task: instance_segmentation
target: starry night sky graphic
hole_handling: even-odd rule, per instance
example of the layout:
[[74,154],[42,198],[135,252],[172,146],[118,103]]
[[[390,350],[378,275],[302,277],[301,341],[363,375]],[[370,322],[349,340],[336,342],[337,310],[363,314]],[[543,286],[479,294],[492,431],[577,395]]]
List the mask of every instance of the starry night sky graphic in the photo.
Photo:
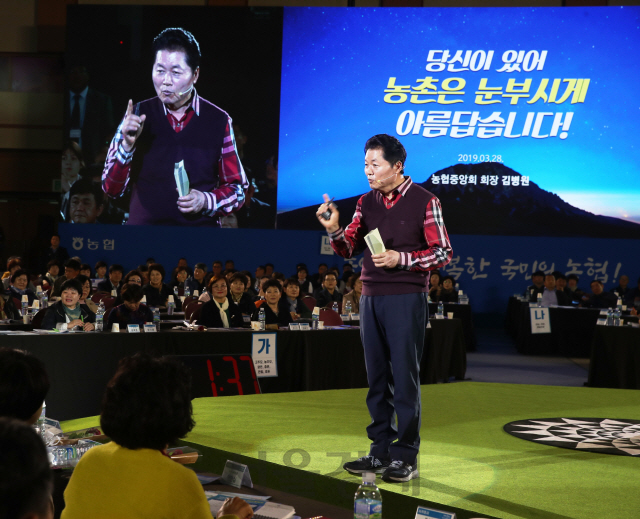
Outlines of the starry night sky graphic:
[[[482,117],[501,111],[505,120],[509,112],[517,111],[515,133],[520,133],[527,112],[575,112],[567,139],[530,137],[479,139],[475,137],[455,139],[448,136],[429,139],[417,134],[400,137],[408,152],[406,171],[416,182],[424,182],[433,172],[458,162],[459,154],[501,155],[505,165],[530,178],[542,188],[560,195],[571,204],[598,214],[629,218],[640,222],[640,162],[637,130],[640,117],[640,68],[635,64],[640,50],[640,7],[606,7],[598,8],[414,8],[391,9],[285,8],[282,75],[278,208],[280,212],[319,203],[324,192],[339,199],[367,192],[368,188],[363,171],[363,149],[366,139],[379,132],[396,135],[396,121],[404,110],[480,111]],[[501,104],[477,105],[473,102],[480,79],[486,77],[489,85],[506,87],[508,79],[533,79],[530,94],[534,95],[541,78],[587,78],[591,80],[584,104],[526,103],[526,98],[513,105],[504,97]],[[386,104],[383,99],[389,77],[394,76],[398,85],[416,85],[416,79],[458,77],[466,79],[464,102],[450,105],[428,104]],[[495,51],[490,71],[466,72],[429,72],[425,70],[427,54],[432,49]],[[502,54],[508,50],[548,50],[543,71],[501,73],[495,71],[502,66]]]

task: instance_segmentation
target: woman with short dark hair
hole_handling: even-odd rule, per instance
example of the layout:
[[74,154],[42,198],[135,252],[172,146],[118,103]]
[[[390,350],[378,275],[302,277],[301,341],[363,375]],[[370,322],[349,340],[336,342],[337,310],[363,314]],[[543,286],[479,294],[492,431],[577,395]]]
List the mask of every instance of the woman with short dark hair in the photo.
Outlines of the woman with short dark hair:
[[233,303],[238,306],[242,313],[250,316],[255,309],[252,296],[246,292],[246,286],[248,282],[247,276],[240,272],[236,272],[231,277],[229,281],[229,294]]
[[262,285],[261,290],[264,294],[265,300],[263,304],[253,312],[252,321],[259,321],[259,310],[264,308],[265,312],[266,324],[275,324],[281,327],[288,326],[293,320],[289,311],[284,309],[280,306],[280,301],[282,294],[282,286],[279,280],[275,279],[270,279]]
[[166,306],[169,295],[173,295],[173,293],[169,286],[163,282],[166,273],[164,267],[160,264],[154,263],[149,266],[149,283],[143,287],[143,292],[146,297],[147,304],[152,307]]
[[110,330],[115,322],[125,329],[128,324],[137,324],[142,328],[145,323],[153,323],[153,313],[147,305],[141,304],[143,293],[142,288],[136,284],[126,284],[126,290],[123,290],[121,296],[123,303],[113,308],[109,315],[107,329]]
[[41,329],[47,329],[70,330],[76,328],[86,331],[90,331],[94,330],[95,315],[86,305],[81,305],[79,301],[83,291],[82,285],[76,278],[66,280],[61,286],[61,299],[49,307],[42,322]]
[[442,286],[441,290],[437,291],[434,299],[434,295],[430,295],[433,302],[439,302],[448,303],[446,302],[457,303],[458,299],[457,291],[455,290],[456,280],[451,276],[445,276],[442,280]]
[[[83,456],[74,470],[65,492],[65,508],[62,514],[63,519],[128,517],[147,518],[161,517],[168,518],[211,519],[211,511],[201,485],[194,472],[173,461],[165,455],[167,447],[187,435],[195,425],[192,415],[190,372],[184,365],[169,357],[155,358],[141,353],[121,359],[117,372],[107,385],[103,398],[100,423],[103,431],[112,441],[104,445],[94,447]],[[243,519],[252,515],[250,507],[243,502],[236,513]],[[223,506],[223,513],[236,512]]]
[[28,288],[29,280],[26,270],[18,269],[10,276],[9,295],[10,296],[22,302],[22,296],[26,295],[30,306],[32,305],[35,298],[35,293]]
[[284,280],[284,295],[280,300],[280,306],[284,311],[288,311],[291,315],[292,320],[300,318],[312,318],[312,313],[300,296],[301,289],[297,277],[292,277]]
[[90,278],[85,275],[79,275],[75,278],[81,283],[82,287],[82,293],[79,302],[81,305],[85,305],[95,314],[98,309],[98,305],[92,301],[91,297],[92,291],[92,287]]

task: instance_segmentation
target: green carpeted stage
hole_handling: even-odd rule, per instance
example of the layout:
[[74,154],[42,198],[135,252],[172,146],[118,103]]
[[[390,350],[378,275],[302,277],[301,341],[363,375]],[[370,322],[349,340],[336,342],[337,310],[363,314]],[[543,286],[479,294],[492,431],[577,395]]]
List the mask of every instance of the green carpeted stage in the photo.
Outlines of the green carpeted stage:
[[[640,419],[640,391],[463,382],[422,386],[423,417],[421,435],[420,478],[405,484],[388,484],[377,479],[383,494],[385,519],[412,519],[419,504],[456,512],[459,519],[480,517],[501,518],[553,519],[614,517],[618,519],[640,518],[640,458],[589,453],[551,447],[521,440],[505,433],[502,428],[508,422],[530,418],[571,417],[595,417]],[[187,440],[205,454],[195,468],[221,473],[225,460],[230,458],[248,464],[255,482],[349,508],[359,480],[340,469],[344,461],[366,453],[368,446],[365,429],[369,419],[365,403],[366,389],[341,390],[198,399],[194,401],[196,426]],[[63,426],[66,431],[97,425],[98,417],[65,422]]]

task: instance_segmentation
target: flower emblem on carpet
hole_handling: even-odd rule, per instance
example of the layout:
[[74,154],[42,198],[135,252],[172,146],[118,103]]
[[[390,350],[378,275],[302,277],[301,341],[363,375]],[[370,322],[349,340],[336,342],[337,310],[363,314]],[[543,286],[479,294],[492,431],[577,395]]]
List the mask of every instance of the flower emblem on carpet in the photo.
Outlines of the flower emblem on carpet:
[[547,445],[577,450],[610,454],[633,456],[640,456],[640,421],[627,419],[589,418],[549,418],[547,419],[531,419],[512,422],[505,425],[504,430],[508,433],[519,438]]

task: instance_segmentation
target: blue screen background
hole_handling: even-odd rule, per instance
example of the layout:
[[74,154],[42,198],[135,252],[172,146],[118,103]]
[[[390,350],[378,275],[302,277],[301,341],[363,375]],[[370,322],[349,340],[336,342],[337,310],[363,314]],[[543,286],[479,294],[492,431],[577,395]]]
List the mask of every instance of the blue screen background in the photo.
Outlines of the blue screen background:
[[[459,154],[501,155],[504,164],[575,206],[599,214],[640,221],[640,176],[637,129],[640,112],[640,69],[636,64],[640,46],[640,7],[605,7],[597,8],[404,8],[393,9],[285,8],[283,48],[278,195],[278,212],[321,203],[323,192],[337,199],[358,195],[369,190],[363,170],[364,142],[378,132],[397,135],[408,151],[406,171],[416,182],[424,182],[433,172],[458,163]],[[456,140],[448,136],[427,139],[421,135],[398,136],[395,127],[399,116],[404,110],[480,111],[484,118],[494,111],[518,113],[514,133],[521,129],[527,112],[574,112],[568,138],[535,139],[531,137],[480,139],[474,136]],[[587,78],[591,80],[584,104],[548,104],[541,101],[531,105],[521,99],[516,106],[503,99],[501,104],[475,105],[475,94],[481,77],[489,78],[489,86],[506,86],[508,78],[533,78],[530,94],[534,95],[541,78]],[[467,81],[463,103],[448,105],[430,104],[386,104],[383,99],[388,80],[392,75],[400,85],[416,85],[416,79],[432,76],[441,81],[448,77],[462,77]],[[495,51],[490,71],[466,72],[428,72],[425,68],[430,49]],[[506,50],[548,50],[543,71],[497,73]]]

